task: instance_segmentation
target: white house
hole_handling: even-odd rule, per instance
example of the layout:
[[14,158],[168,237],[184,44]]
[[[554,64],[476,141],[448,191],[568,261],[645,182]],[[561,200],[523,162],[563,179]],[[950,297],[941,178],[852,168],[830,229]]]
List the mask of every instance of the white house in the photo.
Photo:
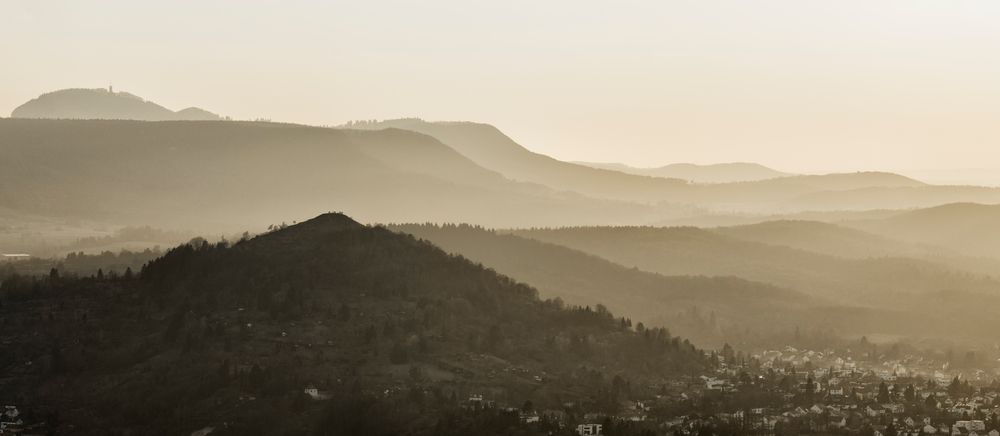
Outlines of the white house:
[[326,400],[332,397],[329,392],[321,391],[316,387],[312,385],[308,385],[303,392],[307,395],[314,400]]
[[31,255],[27,254],[0,254],[0,262],[13,262],[29,260],[31,259]]
[[712,377],[703,377],[705,381],[705,386],[707,390],[716,391],[721,391],[726,390],[729,386],[729,382],[723,379],[719,379]]

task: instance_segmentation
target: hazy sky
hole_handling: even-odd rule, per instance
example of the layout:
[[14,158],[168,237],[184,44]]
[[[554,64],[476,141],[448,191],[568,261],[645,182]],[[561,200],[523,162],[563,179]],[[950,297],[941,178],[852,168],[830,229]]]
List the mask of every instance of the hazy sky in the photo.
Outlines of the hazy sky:
[[109,83],[174,109],[194,105],[237,118],[261,117],[312,124],[338,124],[348,120],[416,116],[432,120],[471,120],[493,123],[529,148],[569,160],[619,161],[646,166],[677,162],[757,161],[786,170],[826,170],[1000,167],[1000,2],[945,0],[851,1],[703,1],[326,1],[0,1],[0,112],[4,114],[41,93],[66,87],[103,87]]

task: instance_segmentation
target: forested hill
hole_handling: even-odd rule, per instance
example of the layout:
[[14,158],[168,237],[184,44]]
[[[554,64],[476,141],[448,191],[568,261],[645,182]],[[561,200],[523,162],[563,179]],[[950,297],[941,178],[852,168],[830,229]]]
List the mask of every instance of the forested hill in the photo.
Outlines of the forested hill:
[[[4,347],[0,362],[0,393],[65,432],[76,434],[185,434],[209,426],[220,434],[400,434],[490,434],[518,424],[492,412],[474,413],[461,407],[472,394],[499,404],[566,411],[571,422],[589,412],[613,413],[628,399],[651,398],[668,379],[699,373],[710,361],[702,352],[663,329],[647,329],[611,315],[603,307],[567,308],[559,301],[540,301],[536,290],[407,235],[361,225],[342,214],[328,214],[236,244],[195,242],[173,249],[135,275],[70,278],[55,272],[44,278],[11,277],[0,286],[0,314]],[[302,393],[310,384],[331,395],[330,401],[312,401]],[[523,429],[524,434],[545,434],[540,424]]]

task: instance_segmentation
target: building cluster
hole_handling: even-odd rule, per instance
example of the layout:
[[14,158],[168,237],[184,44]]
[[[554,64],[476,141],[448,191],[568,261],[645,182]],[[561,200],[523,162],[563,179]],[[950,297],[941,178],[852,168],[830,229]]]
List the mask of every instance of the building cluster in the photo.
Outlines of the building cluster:
[[0,435],[17,435],[21,436],[42,435],[47,433],[44,424],[32,422],[17,406],[11,405],[5,405],[0,411]]
[[[536,410],[533,406],[512,407],[496,397],[514,401],[499,392],[473,393],[454,399],[467,410],[498,410],[517,417],[524,424],[542,423],[573,430],[581,436],[598,436],[623,426],[653,430],[655,434],[688,435],[715,434],[793,435],[798,434],[853,434],[866,436],[933,435],[1000,436],[1000,383],[992,382],[991,373],[970,367],[960,371],[929,358],[912,356],[890,359],[862,358],[832,351],[801,350],[788,347],[741,358],[720,354],[713,373],[668,380],[636,390],[635,398],[615,400],[615,413],[597,413],[578,403],[564,403],[561,408]],[[329,399],[332,395],[311,385],[303,392],[315,400]],[[382,392],[388,397],[406,394],[401,387]]]
[[721,362],[715,375],[701,377],[702,388],[685,396],[713,397],[725,404],[752,390],[769,399],[753,406],[720,411],[710,410],[670,419],[671,433],[680,435],[701,434],[706,428],[720,433],[747,434],[817,434],[904,435],[955,435],[1000,436],[1000,384],[988,382],[989,374],[980,369],[968,369],[964,372],[950,371],[949,364],[911,356],[901,359],[888,359],[859,362],[832,352],[802,351],[789,347],[784,350],[764,352],[754,356],[754,364]]
[[15,253],[11,254],[0,254],[0,263],[26,261],[32,259],[31,255],[27,254],[19,253]]
[[[950,364],[913,356],[896,359],[859,360],[830,351],[821,352],[788,348],[753,355],[753,362],[727,363],[721,355],[716,373],[699,377],[690,381],[673,383],[671,392],[643,401],[628,401],[623,404],[622,412],[611,417],[588,414],[576,428],[579,435],[601,435],[601,422],[631,420],[652,424],[665,434],[684,435],[709,434],[746,434],[769,435],[800,434],[850,434],[879,436],[918,435],[951,435],[1000,436],[1000,386],[989,373],[981,369],[967,368],[963,371],[953,370]],[[674,414],[665,405],[685,404],[690,413]]]

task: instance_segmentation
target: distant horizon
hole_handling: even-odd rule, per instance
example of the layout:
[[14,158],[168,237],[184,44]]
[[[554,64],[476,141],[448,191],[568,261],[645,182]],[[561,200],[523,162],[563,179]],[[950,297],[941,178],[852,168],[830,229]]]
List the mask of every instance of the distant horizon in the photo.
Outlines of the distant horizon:
[[983,54],[1000,52],[1000,34],[994,27],[1000,4],[984,1],[945,2],[890,0],[860,4],[797,2],[793,0],[638,3],[610,7],[600,2],[568,2],[476,4],[446,0],[417,4],[399,2],[332,5],[303,2],[291,5],[241,2],[148,4],[112,0],[90,3],[11,2],[0,5],[0,15],[10,18],[0,30],[8,58],[17,64],[1,73],[0,107],[11,108],[44,92],[71,87],[113,85],[173,109],[196,106],[240,119],[262,118],[313,125],[330,125],[353,119],[388,119],[418,114],[427,119],[477,120],[494,124],[533,150],[564,160],[631,163],[754,161],[788,171],[977,167],[1000,159],[1000,130],[994,126],[1000,114],[1000,60]]
[[[678,161],[655,162],[619,159],[604,161],[593,161],[571,156],[545,153],[532,145],[521,142],[518,138],[511,135],[513,140],[531,151],[548,155],[554,158],[573,163],[608,164],[620,164],[639,169],[654,169],[676,164],[689,164],[701,166],[732,164],[757,164],[770,169],[795,175],[825,174],[861,172],[884,172],[895,173],[931,184],[948,185],[1000,186],[1000,168],[980,167],[954,168],[883,168],[868,166],[846,167],[818,166],[806,166],[794,168],[786,168],[759,160]],[[140,92],[118,88],[113,91],[139,97],[148,102],[159,104],[171,110],[176,110],[193,107],[215,112],[212,108],[203,107],[195,102],[177,107],[163,105],[156,100],[145,96]],[[469,122],[493,125],[510,136],[506,129],[487,120],[434,120],[416,115],[379,119],[379,121],[414,118],[430,122]],[[364,118],[352,118],[338,122],[322,124],[312,124],[286,120],[269,120],[272,122],[298,124],[319,127],[337,127],[353,121],[364,120]],[[49,90],[38,95],[71,89],[108,90],[115,85],[104,87],[87,87],[81,86]],[[11,111],[27,101],[13,106]],[[5,117],[9,117],[10,111],[7,111]],[[217,115],[228,116],[224,112]],[[253,121],[252,118],[241,121]]]

